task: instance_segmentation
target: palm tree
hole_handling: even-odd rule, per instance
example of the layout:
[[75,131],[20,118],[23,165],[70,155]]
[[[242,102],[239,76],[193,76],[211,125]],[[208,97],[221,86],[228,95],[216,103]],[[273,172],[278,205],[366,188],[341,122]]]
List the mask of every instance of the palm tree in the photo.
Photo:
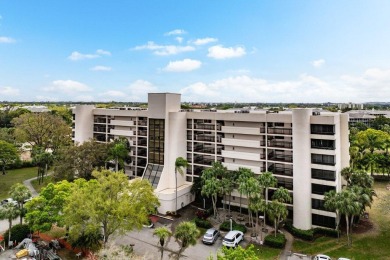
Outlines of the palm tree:
[[[259,217],[258,215],[259,211],[265,212],[266,210],[266,206],[267,206],[264,199],[261,194],[258,194],[251,198],[251,200],[250,207],[253,212],[254,210],[256,217],[256,239],[257,237],[258,232],[259,234],[258,225],[258,221]],[[260,241],[262,241],[263,240],[262,235],[262,231],[260,231]]]
[[178,194],[177,191],[177,173],[179,173],[182,177],[184,174],[184,169],[188,167],[188,161],[182,157],[177,157],[175,161],[175,204],[176,208],[175,209],[175,213],[177,213],[178,206],[177,199],[178,198],[177,195]]
[[172,233],[167,227],[163,226],[163,227],[156,228],[153,233],[153,235],[157,236],[159,239],[159,241],[161,249],[161,259],[163,259],[164,246],[167,239],[168,238],[173,235],[172,234]]
[[238,180],[237,178],[238,186],[238,190],[240,194],[240,216],[242,213],[242,195],[244,190],[243,189],[244,185],[248,178],[253,177],[254,175],[253,171],[247,168],[240,167],[237,173],[238,175]]
[[248,203],[248,220],[251,226],[252,228],[253,226],[253,219],[252,219],[250,203],[251,203],[251,198],[256,195],[262,192],[262,189],[258,181],[255,177],[248,177],[244,182],[240,183],[239,190],[245,195],[246,195]]
[[[259,183],[261,187],[265,190],[265,199],[267,205],[268,203],[268,189],[271,187],[276,187],[277,183],[277,181],[276,177],[273,176],[272,172],[270,172],[266,171],[268,172],[263,172],[258,178]],[[265,216],[264,218],[264,227],[265,225]]]
[[197,241],[197,239],[200,234],[200,233],[195,224],[196,223],[188,222],[181,222],[176,228],[174,235],[175,238],[178,243],[180,248],[178,252],[178,259],[179,259],[184,250],[191,245],[195,245]]
[[13,204],[12,203],[8,203],[0,207],[0,219],[2,220],[7,219],[9,223],[9,231],[8,244],[10,244],[11,240],[11,236],[12,220],[19,216],[20,212],[18,208]]
[[29,189],[27,187],[20,183],[15,183],[11,188],[9,193],[12,199],[13,199],[18,203],[18,207],[20,211],[20,224],[22,224],[22,221],[24,212],[24,208],[23,208],[25,200],[30,198],[31,197],[31,193]]
[[355,215],[360,211],[362,206],[358,200],[357,194],[355,194],[352,190],[348,189],[344,189],[340,194],[338,200],[339,198],[340,208],[340,214],[345,214],[348,245],[349,246],[351,245],[350,234],[350,227],[352,223],[350,223],[354,215]]
[[353,170],[351,167],[346,167],[341,170],[341,175],[347,183],[347,187],[350,183],[350,179],[353,174],[354,171]]
[[217,206],[216,207],[218,196],[219,193],[220,195],[221,185],[221,180],[220,180],[216,177],[212,168],[208,168],[204,170],[203,170],[201,178],[202,178],[203,184],[201,193],[202,195],[207,197],[211,197],[212,201],[213,209],[214,213],[214,217],[215,219],[218,215]]
[[286,188],[282,187],[279,187],[275,192],[272,197],[273,200],[276,200],[282,203],[290,203],[292,202],[292,198],[289,192]]
[[279,223],[284,219],[287,217],[288,213],[287,206],[284,204],[276,200],[273,200],[272,202],[267,205],[267,209],[270,219],[274,221],[274,230],[275,238],[277,233]]
[[116,139],[109,145],[108,160],[109,161],[114,161],[115,163],[115,172],[119,171],[119,166],[123,167],[125,162],[129,161],[130,159],[129,153],[130,149],[130,147],[127,139],[125,138],[118,138],[120,139]]
[[327,210],[335,212],[336,216],[335,220],[336,220],[336,229],[338,236],[338,240],[339,238],[339,231],[340,217],[341,203],[340,193],[338,193],[334,190],[332,190],[330,191],[325,193],[324,200],[324,206]]

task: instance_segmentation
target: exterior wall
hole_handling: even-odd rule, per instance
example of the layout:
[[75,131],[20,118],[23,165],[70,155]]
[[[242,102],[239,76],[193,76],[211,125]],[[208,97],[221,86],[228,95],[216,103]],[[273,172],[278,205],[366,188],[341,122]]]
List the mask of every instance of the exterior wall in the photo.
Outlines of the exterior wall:
[[96,108],[92,105],[79,105],[81,106],[76,106],[73,112],[75,114],[74,125],[74,142],[76,143],[80,143],[80,144],[92,138],[93,138],[93,122],[94,124],[93,109]]

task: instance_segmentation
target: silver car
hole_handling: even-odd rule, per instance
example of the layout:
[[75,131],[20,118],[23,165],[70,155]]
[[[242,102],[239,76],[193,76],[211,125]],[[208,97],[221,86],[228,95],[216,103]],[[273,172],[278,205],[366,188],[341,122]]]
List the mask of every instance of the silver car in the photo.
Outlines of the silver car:
[[203,237],[202,242],[205,244],[213,244],[217,239],[220,235],[220,232],[217,230],[213,228],[211,228],[206,231]]

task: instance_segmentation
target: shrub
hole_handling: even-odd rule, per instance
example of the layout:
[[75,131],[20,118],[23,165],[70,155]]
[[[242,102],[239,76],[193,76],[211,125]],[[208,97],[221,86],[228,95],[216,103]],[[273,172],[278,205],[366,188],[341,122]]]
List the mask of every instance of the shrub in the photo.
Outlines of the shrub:
[[195,219],[195,223],[197,227],[208,229],[212,227],[212,224],[207,220],[196,217]]
[[338,236],[338,231],[334,229],[320,228],[318,227],[313,229],[314,233],[314,235],[322,235],[330,237],[334,237],[337,238]]
[[[242,232],[245,233],[246,233],[247,229],[245,226],[246,225],[238,224],[233,220],[232,227],[233,230],[237,230]],[[225,220],[220,226],[220,230],[225,231],[230,231],[230,220]]]
[[298,238],[300,238],[304,240],[311,241],[314,239],[314,232],[312,229],[308,230],[302,230],[294,227],[291,222],[286,222],[285,225],[285,229],[289,232],[294,236]]
[[209,209],[207,210],[198,209],[195,214],[196,214],[196,216],[200,219],[207,219],[210,215],[210,211]]
[[275,238],[274,234],[270,234],[265,237],[264,244],[271,247],[278,248],[284,248],[286,241],[285,235],[283,234],[278,233]]
[[[16,224],[18,225],[14,225],[11,229],[11,241],[21,242],[23,239],[27,238],[30,233],[30,228],[25,224],[19,225],[21,224]],[[9,230],[7,230],[4,234],[4,239],[7,240],[8,240],[9,232]]]

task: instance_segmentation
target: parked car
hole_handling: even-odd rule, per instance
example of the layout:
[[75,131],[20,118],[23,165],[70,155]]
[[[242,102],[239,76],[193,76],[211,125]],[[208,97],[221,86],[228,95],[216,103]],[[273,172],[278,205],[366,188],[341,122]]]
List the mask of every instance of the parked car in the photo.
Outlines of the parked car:
[[236,247],[239,243],[241,241],[244,239],[244,235],[243,232],[235,230],[231,231],[230,230],[224,238],[222,244],[227,247]]
[[331,257],[327,256],[328,255],[319,254],[315,256],[314,259],[315,260],[332,260]]
[[202,242],[205,244],[212,244],[217,240],[220,235],[220,232],[217,230],[213,228],[211,228],[206,231],[203,237]]
[[1,205],[6,205],[4,204],[12,203],[13,205],[17,205],[17,202],[11,198],[6,198],[8,199],[5,199],[1,201]]
[[339,260],[351,260],[348,258],[341,257],[339,258],[337,259]]

